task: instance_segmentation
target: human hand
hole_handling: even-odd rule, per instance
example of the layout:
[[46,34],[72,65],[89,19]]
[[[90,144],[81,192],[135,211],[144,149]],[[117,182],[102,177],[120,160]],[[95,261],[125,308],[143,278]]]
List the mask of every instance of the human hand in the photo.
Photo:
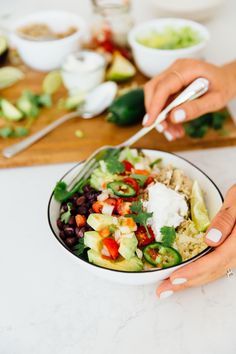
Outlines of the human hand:
[[177,93],[189,84],[195,79],[199,77],[204,77],[208,79],[210,83],[209,91],[203,96],[197,99],[182,104],[171,111],[166,121],[162,122],[157,128],[159,132],[164,131],[166,138],[170,140],[184,136],[184,130],[181,123],[194,119],[208,112],[217,111],[225,106],[230,99],[236,94],[236,64],[232,63],[221,67],[198,60],[190,59],[179,59],[165,71],[148,82],[144,87],[145,97],[145,104],[148,115],[148,119],[143,122],[144,126],[149,126],[154,122],[158,115],[170,100],[172,95]]
[[205,235],[205,242],[210,246],[215,248],[212,252],[187,265],[180,268],[171,274],[170,278],[163,281],[157,289],[157,295],[161,298],[165,298],[178,291],[192,287],[199,286],[213,281],[227,274],[227,269],[236,268],[236,184],[230,188],[226,195],[224,204],[221,209],[212,221]]

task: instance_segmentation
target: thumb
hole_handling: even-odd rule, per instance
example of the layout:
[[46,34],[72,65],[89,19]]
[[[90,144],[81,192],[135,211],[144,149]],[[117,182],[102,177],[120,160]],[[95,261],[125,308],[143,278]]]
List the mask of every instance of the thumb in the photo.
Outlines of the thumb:
[[198,99],[195,99],[191,101],[182,104],[177,107],[171,111],[170,116],[169,115],[170,119],[173,123],[180,123],[198,118],[200,116],[211,111],[215,111],[221,108],[220,102],[218,94],[214,93],[209,93]]
[[211,223],[210,227],[209,227],[205,236],[205,242],[209,245],[214,247],[219,245],[224,242],[224,241],[231,233],[236,223],[236,183],[228,192],[226,195],[225,201],[221,209],[215,217]]

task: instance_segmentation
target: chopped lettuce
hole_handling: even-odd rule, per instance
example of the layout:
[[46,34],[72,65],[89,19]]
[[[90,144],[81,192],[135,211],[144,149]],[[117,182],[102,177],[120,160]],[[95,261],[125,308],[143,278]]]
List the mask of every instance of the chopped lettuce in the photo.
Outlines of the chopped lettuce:
[[131,164],[136,165],[134,164],[139,163],[143,162],[144,158],[138,154],[138,150],[136,149],[131,149],[127,147],[122,150],[119,156],[119,161],[121,161],[128,160]]
[[119,176],[115,174],[113,174],[108,170],[106,162],[103,160],[102,159],[99,163],[100,165],[99,167],[95,169],[91,175],[90,180],[90,185],[97,190],[103,190],[105,185],[115,180],[119,179]]

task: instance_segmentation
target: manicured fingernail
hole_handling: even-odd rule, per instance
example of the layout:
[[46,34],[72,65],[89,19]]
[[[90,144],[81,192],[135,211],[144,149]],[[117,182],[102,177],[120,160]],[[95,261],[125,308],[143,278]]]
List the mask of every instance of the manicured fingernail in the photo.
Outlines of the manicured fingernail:
[[160,293],[159,297],[160,299],[164,299],[171,296],[173,293],[173,291],[171,290],[166,290],[168,291],[164,291]]
[[185,278],[175,278],[172,282],[173,285],[180,285],[185,283],[186,281],[187,283],[187,279]]
[[146,114],[143,119],[142,123],[144,126],[147,122],[149,118],[148,114]]
[[184,121],[186,118],[186,114],[184,110],[183,109],[179,109],[175,111],[174,114],[174,120],[176,123],[180,123]]
[[207,239],[211,241],[216,243],[219,242],[222,236],[222,232],[219,230],[215,228],[212,228],[208,233],[206,236]]
[[172,141],[173,139],[173,137],[171,133],[167,131],[164,131],[164,135],[168,141]]
[[164,129],[163,125],[162,124],[158,124],[156,127],[156,129],[159,133],[163,133]]

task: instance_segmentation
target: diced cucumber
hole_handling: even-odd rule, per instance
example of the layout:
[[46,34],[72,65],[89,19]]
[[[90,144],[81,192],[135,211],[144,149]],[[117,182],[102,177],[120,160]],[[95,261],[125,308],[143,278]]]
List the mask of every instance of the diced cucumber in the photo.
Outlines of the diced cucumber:
[[11,103],[5,99],[2,99],[1,102],[1,107],[4,117],[8,119],[13,121],[17,121],[23,118],[23,113],[19,110]]

